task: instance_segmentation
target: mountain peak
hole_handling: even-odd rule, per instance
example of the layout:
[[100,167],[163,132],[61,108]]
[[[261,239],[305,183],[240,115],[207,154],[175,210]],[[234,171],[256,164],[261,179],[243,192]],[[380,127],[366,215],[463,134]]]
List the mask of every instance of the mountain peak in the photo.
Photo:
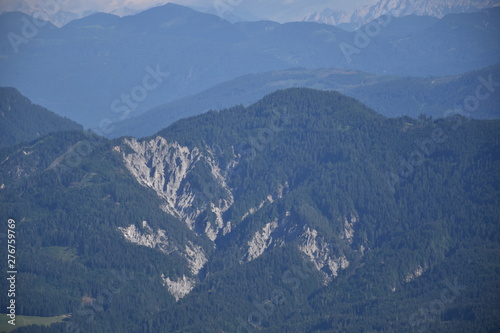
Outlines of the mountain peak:
[[279,105],[293,114],[294,113],[299,116],[306,110],[316,113],[323,113],[331,115],[337,115],[341,114],[349,117],[357,113],[356,118],[360,117],[368,119],[375,117],[382,117],[374,111],[355,99],[342,94],[336,91],[326,91],[309,88],[295,87],[276,91],[266,96],[254,105]]
[[151,8],[135,15],[127,16],[123,18],[125,22],[134,22],[131,23],[142,27],[153,26],[167,27],[176,26],[183,26],[183,29],[188,30],[192,29],[193,26],[200,26],[206,24],[213,24],[220,23],[225,21],[214,15],[199,12],[188,7],[172,3],[167,3],[167,4]]
[[185,15],[191,15],[202,14],[188,7],[169,2],[169,3],[162,5],[157,6],[150,8],[135,15],[134,16],[164,15],[174,16]]

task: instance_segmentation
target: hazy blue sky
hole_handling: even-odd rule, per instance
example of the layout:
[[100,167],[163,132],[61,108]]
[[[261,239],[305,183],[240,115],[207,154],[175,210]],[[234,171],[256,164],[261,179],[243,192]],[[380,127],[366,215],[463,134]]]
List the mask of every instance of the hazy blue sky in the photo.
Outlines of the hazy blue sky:
[[0,6],[4,9],[15,6],[24,2],[30,4],[30,6],[42,5],[51,1],[55,1],[59,3],[66,3],[60,7],[64,10],[79,13],[88,10],[111,12],[117,9],[127,7],[138,10],[146,9],[153,6],[171,2],[183,5],[205,8],[214,7],[216,3],[223,3],[235,8],[238,11],[245,11],[259,18],[267,18],[281,21],[301,17],[305,14],[326,8],[337,9],[342,9],[350,12],[356,8],[366,4],[377,2],[376,0],[177,0],[173,1],[163,0],[49,0],[0,0]]

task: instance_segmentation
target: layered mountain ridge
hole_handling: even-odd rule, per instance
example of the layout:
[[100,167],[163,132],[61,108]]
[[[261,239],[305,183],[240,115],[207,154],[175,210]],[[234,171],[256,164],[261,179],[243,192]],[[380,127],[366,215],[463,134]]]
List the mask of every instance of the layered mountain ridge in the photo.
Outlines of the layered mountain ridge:
[[[500,66],[496,65],[484,69],[447,77],[416,78],[378,75],[351,70],[333,69],[321,69],[315,70],[295,69],[248,75],[223,83],[202,92],[155,108],[135,117],[115,123],[110,137],[116,137],[130,135],[137,137],[149,136],[179,119],[203,113],[211,109],[219,109],[239,104],[246,106],[277,90],[295,87],[303,87],[324,90],[334,90],[355,98],[385,116],[389,117],[426,115],[435,118],[442,118],[453,112],[479,119],[497,119],[500,115],[500,95],[496,93],[500,76]],[[475,95],[478,87],[492,93],[479,104],[473,112],[466,112],[463,100]]]
[[214,86],[245,75],[296,68],[316,69],[329,68],[356,70],[382,75],[415,76],[419,77],[456,75],[493,65],[498,62],[498,36],[500,11],[496,8],[477,13],[448,15],[439,20],[424,20],[407,17],[368,24],[351,33],[325,24],[299,22],[280,24],[273,22],[243,22],[232,24],[213,15],[200,13],[183,6],[169,4],[126,17],[98,14],[74,21],[59,29],[39,21],[40,28],[33,24],[33,18],[20,13],[7,13],[0,16],[0,23],[7,33],[0,43],[0,84],[17,88],[34,102],[82,124],[87,128],[98,129],[140,114],[153,107],[201,92]]

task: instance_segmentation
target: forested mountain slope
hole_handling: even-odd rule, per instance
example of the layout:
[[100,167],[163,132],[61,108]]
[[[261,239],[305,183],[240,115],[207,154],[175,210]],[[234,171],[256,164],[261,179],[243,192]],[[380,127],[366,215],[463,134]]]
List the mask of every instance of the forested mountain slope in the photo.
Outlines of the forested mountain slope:
[[469,120],[458,116],[434,121],[426,117],[387,119],[353,99],[337,93],[303,89],[289,89],[270,94],[253,105],[211,112],[179,121],[151,137],[139,140],[129,137],[109,141],[83,132],[66,132],[47,135],[29,147],[21,145],[0,151],[1,219],[13,218],[17,221],[19,269],[24,277],[18,281],[20,314],[49,316],[72,313],[67,323],[44,327],[20,328],[18,332],[59,332],[67,325],[93,332],[367,332],[435,331],[448,332],[491,331],[498,327],[499,285],[495,270],[499,263],[499,122],[495,120]]
[[50,111],[40,106],[31,103],[29,99],[19,93],[16,89],[12,88],[0,87],[0,147],[4,147],[26,141],[31,141],[52,132],[68,130],[83,130],[82,126],[66,118],[61,117]]

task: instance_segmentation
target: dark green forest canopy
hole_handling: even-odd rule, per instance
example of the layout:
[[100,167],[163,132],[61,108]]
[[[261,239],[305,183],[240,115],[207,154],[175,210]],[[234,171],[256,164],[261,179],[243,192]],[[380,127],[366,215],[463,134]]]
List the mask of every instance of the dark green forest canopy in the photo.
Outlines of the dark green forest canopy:
[[61,117],[50,111],[38,105],[32,104],[30,100],[22,95],[15,88],[10,88],[0,87],[0,148],[6,147],[12,145],[22,142],[28,142],[34,140],[52,132],[71,130],[83,130],[82,126],[66,118]]
[[[222,170],[227,170],[227,182],[234,196],[234,203],[222,218],[235,222],[231,232],[212,243],[203,235],[196,235],[181,221],[159,209],[161,202],[152,190],[140,185],[125,167],[122,155],[126,153],[123,138],[111,141],[79,131],[52,133],[29,145],[14,146],[0,151],[0,212],[2,220],[15,217],[19,227],[19,314],[49,316],[73,313],[70,322],[92,332],[378,332],[434,331],[447,332],[491,332],[499,327],[500,285],[498,280],[499,252],[500,120],[471,120],[458,116],[437,120],[424,117],[387,119],[353,99],[337,93],[303,89],[288,89],[271,94],[247,108],[239,106],[182,120],[157,133],[169,141],[212,154]],[[189,270],[183,258],[126,242],[116,229],[143,222],[165,230],[178,242],[200,242],[209,257],[198,285],[177,303],[162,284],[161,274],[182,275]],[[308,264],[293,230],[314,229],[330,246],[332,251],[349,259],[349,264],[327,285],[322,284],[322,275]],[[252,262],[242,262],[246,243],[270,221],[285,221],[272,236],[283,241],[284,246],[273,246]],[[116,293],[104,299],[102,309],[82,304],[82,297],[98,298],[111,281],[119,281]],[[287,182],[287,190],[245,220],[242,216]],[[342,238],[345,217],[357,216],[351,243]],[[50,327],[20,328],[18,332],[64,332],[64,323]],[[200,166],[191,182],[202,185],[211,179],[208,171]],[[58,169],[53,163],[72,147],[80,159],[61,159]],[[92,317],[76,315],[81,309],[91,310]],[[230,166],[237,155],[238,165]]]

